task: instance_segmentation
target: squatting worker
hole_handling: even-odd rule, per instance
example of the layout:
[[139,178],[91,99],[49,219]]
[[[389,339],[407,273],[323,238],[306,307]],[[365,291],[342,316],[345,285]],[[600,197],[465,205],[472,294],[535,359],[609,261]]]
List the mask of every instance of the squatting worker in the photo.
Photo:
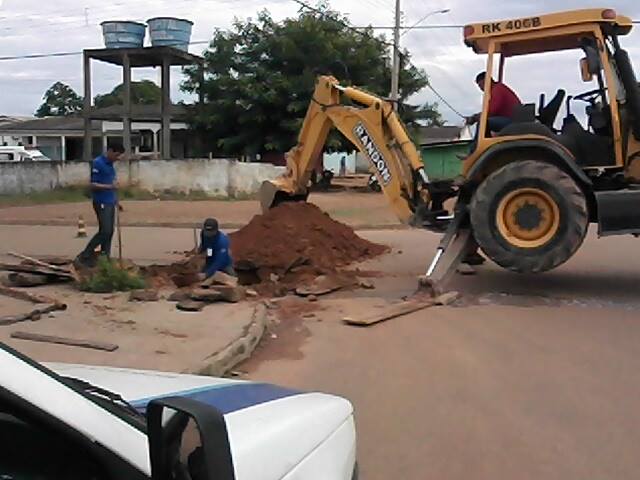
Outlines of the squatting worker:
[[219,230],[218,221],[213,218],[207,218],[204,222],[201,234],[201,240],[199,252],[205,255],[206,260],[202,276],[206,278],[210,277],[219,271],[235,276],[230,248],[230,243],[227,235]]
[[80,263],[86,265],[95,265],[96,259],[94,252],[96,248],[100,246],[100,254],[110,257],[112,240],[116,213],[115,210],[118,206],[117,190],[118,186],[114,164],[119,160],[124,152],[123,146],[119,144],[113,144],[107,148],[106,152],[93,160],[90,179],[90,186],[94,210],[96,214],[98,225],[98,231],[88,243],[84,250],[79,254],[76,260]]
[[[493,134],[498,132],[513,122],[513,118],[516,108],[521,105],[521,101],[515,92],[504,83],[495,81],[492,77],[491,82],[491,91],[488,114],[487,127],[487,131]],[[476,77],[476,84],[484,93],[486,72],[481,72]],[[481,113],[476,114],[466,118],[466,124],[471,125],[477,123],[480,119]],[[473,141],[471,147],[471,153],[475,150],[479,133],[479,127],[478,127]]]

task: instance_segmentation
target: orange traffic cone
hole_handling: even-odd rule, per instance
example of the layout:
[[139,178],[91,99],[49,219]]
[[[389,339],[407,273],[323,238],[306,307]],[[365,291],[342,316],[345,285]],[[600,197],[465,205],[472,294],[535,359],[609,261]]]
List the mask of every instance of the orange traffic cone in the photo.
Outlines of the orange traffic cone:
[[82,215],[79,215],[78,220],[77,237],[86,237],[87,233],[85,223],[83,218]]

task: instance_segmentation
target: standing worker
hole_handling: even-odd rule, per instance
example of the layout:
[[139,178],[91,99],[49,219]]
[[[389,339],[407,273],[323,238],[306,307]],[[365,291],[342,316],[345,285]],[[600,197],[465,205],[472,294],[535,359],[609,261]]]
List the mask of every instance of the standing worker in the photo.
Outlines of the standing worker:
[[95,249],[100,245],[100,254],[110,258],[112,237],[114,232],[115,210],[118,206],[116,173],[114,163],[121,159],[124,149],[122,145],[118,144],[109,146],[106,152],[93,160],[90,179],[90,186],[94,210],[96,214],[98,225],[98,231],[89,242],[85,248],[76,258],[76,262],[86,266],[95,266],[96,262]]
[[218,220],[212,218],[207,218],[204,222],[201,234],[201,240],[199,253],[205,253],[206,261],[203,270],[202,277],[207,278],[213,276],[216,272],[221,271],[230,275],[235,276],[230,248],[230,243],[227,235],[219,230]]

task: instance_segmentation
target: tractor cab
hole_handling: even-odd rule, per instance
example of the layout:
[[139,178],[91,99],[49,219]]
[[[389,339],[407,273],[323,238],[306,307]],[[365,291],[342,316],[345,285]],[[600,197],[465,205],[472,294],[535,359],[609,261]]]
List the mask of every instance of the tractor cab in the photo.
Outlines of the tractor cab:
[[[491,92],[491,76],[487,74],[482,115],[479,124],[479,139],[476,150],[466,160],[462,170],[466,177],[477,175],[479,180],[492,171],[491,165],[504,165],[504,159],[497,163],[488,161],[494,154],[502,152],[498,157],[510,156],[508,150],[525,146],[542,148],[549,152],[548,157],[554,163],[552,151],[568,154],[572,164],[591,177],[590,169],[623,172],[625,178],[639,178],[640,165],[633,165],[640,155],[640,93],[627,52],[620,47],[619,37],[631,32],[632,20],[609,9],[588,9],[510,20],[467,25],[464,30],[465,44],[479,54],[487,54],[487,71],[501,83],[508,71],[509,59],[541,53],[574,50],[580,52],[582,57],[577,65],[558,64],[557,69],[572,68],[583,81],[593,84],[585,91],[567,92],[561,84],[548,102],[543,93],[537,103],[524,104],[513,114],[512,123],[492,135],[487,129],[488,109]],[[564,106],[565,115],[559,119]]]

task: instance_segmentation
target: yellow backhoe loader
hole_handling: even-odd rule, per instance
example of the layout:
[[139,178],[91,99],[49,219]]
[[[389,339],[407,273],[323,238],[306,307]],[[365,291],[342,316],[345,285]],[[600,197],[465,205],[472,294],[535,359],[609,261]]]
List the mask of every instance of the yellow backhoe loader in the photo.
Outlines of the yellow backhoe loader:
[[[584,82],[594,82],[594,87],[585,92],[566,97],[566,114],[560,127],[556,128],[558,114],[567,93],[561,87],[551,101],[522,105],[514,114],[512,123],[492,136],[487,127],[492,75],[487,75],[476,149],[462,162],[462,176],[449,182],[429,182],[423,163],[390,102],[358,89],[341,86],[334,77],[319,77],[297,144],[287,155],[287,174],[273,182],[264,182],[260,198],[264,210],[282,201],[306,199],[309,176],[320,156],[327,136],[333,126],[345,135],[371,162],[387,199],[401,220],[412,225],[445,232],[435,256],[422,281],[437,292],[467,252],[479,246],[487,256],[502,267],[519,273],[547,272],[569,259],[583,242],[589,223],[597,223],[599,235],[640,234],[640,90],[627,52],[621,48],[619,38],[632,30],[632,20],[609,9],[587,9],[465,26],[464,41],[475,53],[487,55],[487,71],[503,81],[508,58],[554,51],[575,50],[585,53],[578,65],[572,66]],[[585,103],[586,126],[571,112],[576,102]],[[443,210],[445,200],[456,198],[453,212]],[[342,97],[349,98],[354,105],[341,104]]]

